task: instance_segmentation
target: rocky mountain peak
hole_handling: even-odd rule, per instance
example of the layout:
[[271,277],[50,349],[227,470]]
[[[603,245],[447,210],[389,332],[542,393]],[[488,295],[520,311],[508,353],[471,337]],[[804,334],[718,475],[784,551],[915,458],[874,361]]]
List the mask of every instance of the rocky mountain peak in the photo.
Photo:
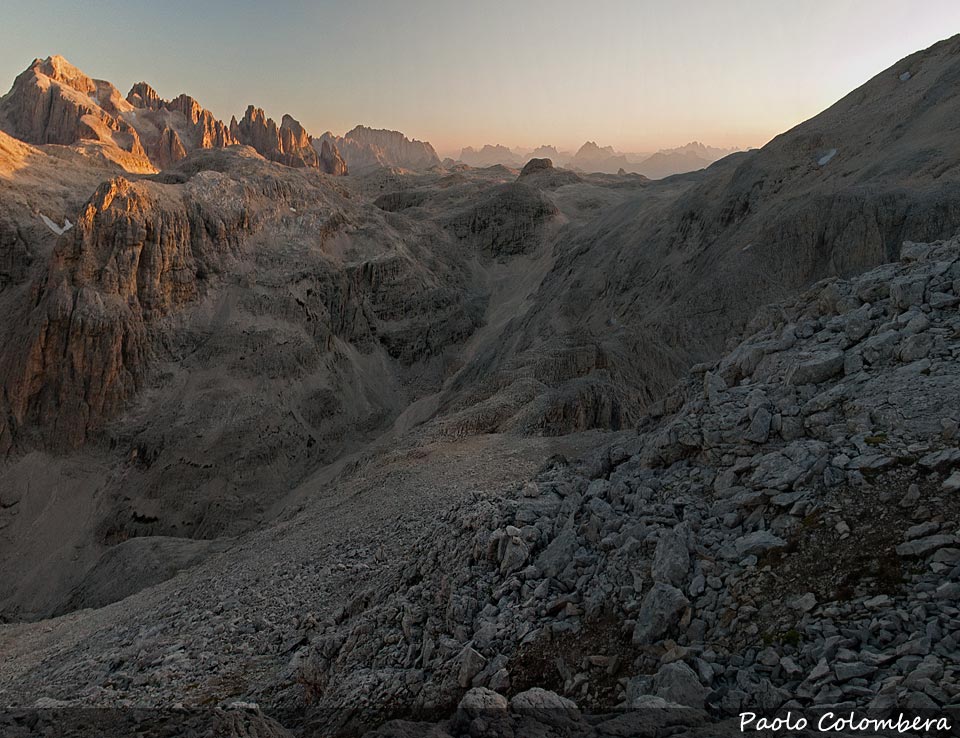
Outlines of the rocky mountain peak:
[[285,151],[292,151],[309,147],[310,141],[308,133],[298,121],[288,114],[284,114],[281,123],[279,130],[281,139],[281,149]]
[[137,108],[143,108],[147,109],[158,110],[164,107],[164,102],[153,88],[147,83],[142,81],[133,85],[126,98],[128,102]]
[[348,165],[342,157],[334,144],[327,140],[322,140],[321,145],[320,156],[321,168],[328,173],[337,176],[347,175],[348,171]]
[[522,165],[523,159],[507,147],[501,144],[485,144],[478,150],[470,146],[463,148],[458,159],[466,164],[476,167],[488,167],[498,165],[509,167],[518,167]]
[[611,155],[615,154],[613,147],[611,146],[600,147],[595,141],[586,141],[577,152],[576,156],[585,156],[583,155],[593,156],[602,154]]
[[68,86],[82,93],[88,94],[97,92],[97,87],[94,81],[62,56],[53,54],[45,59],[36,58],[28,69],[38,75],[46,76],[52,80]]
[[407,138],[402,132],[384,129],[376,129],[362,125],[358,125],[341,137],[326,134],[321,138],[326,138],[341,151],[351,170],[371,165],[395,166],[407,169],[425,169],[440,164],[440,158],[430,143]]
[[151,160],[162,170],[185,157],[193,150],[226,147],[237,143],[226,124],[217,119],[194,98],[186,94],[181,94],[169,101],[165,100],[146,82],[139,82],[132,87],[125,100],[137,111],[125,119],[138,130]]
[[531,158],[521,171],[520,176],[522,178],[541,171],[553,170],[554,166],[552,160],[548,158]]
[[106,157],[121,162],[132,171],[149,171],[153,168],[147,159],[136,131],[121,115],[133,108],[109,82],[90,78],[60,56],[52,56],[45,59],[37,59],[16,78],[10,91],[0,99],[0,125],[7,133],[28,143],[71,145],[89,141],[105,144],[114,152]]
[[263,109],[251,104],[246,108],[242,121],[241,119],[241,125],[252,126],[261,126],[268,127],[271,125],[276,127],[275,123],[272,119],[268,119]]
[[239,122],[232,119],[230,129],[231,135],[240,143],[250,146],[267,159],[293,167],[322,168],[319,155],[310,144],[309,135],[298,121],[285,113],[279,127],[273,119],[268,117],[263,109],[250,105],[246,109],[244,116]]

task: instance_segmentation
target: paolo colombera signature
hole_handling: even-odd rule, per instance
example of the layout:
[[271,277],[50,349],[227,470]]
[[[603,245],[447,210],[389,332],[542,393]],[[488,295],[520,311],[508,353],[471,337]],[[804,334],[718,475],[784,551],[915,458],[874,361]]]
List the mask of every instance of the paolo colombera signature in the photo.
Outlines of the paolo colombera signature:
[[[826,712],[816,718],[815,726],[817,730],[825,732],[858,731],[895,731],[899,733],[915,732],[948,731],[953,728],[947,717],[929,718],[900,714],[896,717],[872,718],[857,715],[853,712],[842,714]],[[760,717],[754,712],[740,712],[740,729],[743,733],[749,730],[760,731],[800,731],[812,726],[807,718],[788,711],[785,716],[772,718]]]

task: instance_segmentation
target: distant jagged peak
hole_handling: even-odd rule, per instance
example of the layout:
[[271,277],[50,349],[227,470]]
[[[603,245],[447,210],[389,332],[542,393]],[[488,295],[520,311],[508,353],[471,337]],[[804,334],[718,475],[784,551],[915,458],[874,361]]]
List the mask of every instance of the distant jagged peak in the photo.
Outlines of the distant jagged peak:
[[165,107],[166,103],[152,87],[147,83],[142,81],[133,85],[127,95],[127,101],[136,108],[158,110]]
[[165,103],[166,109],[180,112],[192,121],[191,122],[196,123],[202,119],[206,119],[210,124],[214,124],[219,127],[221,126],[225,127],[223,123],[215,118],[212,113],[203,107],[196,99],[189,95],[185,94],[181,94],[172,100]]
[[[156,111],[165,110],[182,113],[193,124],[199,124],[202,120],[204,126],[211,128],[219,128],[227,129],[225,125],[220,121],[197,100],[188,94],[183,93],[170,100],[163,99],[150,84],[141,81],[133,85],[128,93],[126,99],[136,110]],[[228,142],[220,145],[230,145]]]
[[594,141],[588,140],[580,147],[575,156],[590,156],[599,155],[614,156],[618,154],[612,146],[607,146],[601,147]]
[[474,167],[487,167],[499,164],[509,167],[520,167],[526,160],[509,148],[501,144],[485,144],[478,150],[468,146],[461,149],[460,161]]
[[83,98],[111,115],[117,115],[130,109],[129,105],[122,97],[117,88],[108,81],[92,78],[60,55],[51,55],[44,59],[36,58],[27,69],[18,76],[10,93],[26,85],[34,85],[45,91],[52,84],[80,94]]
[[316,143],[299,121],[288,114],[283,114],[279,127],[273,118],[268,117],[263,109],[249,104],[242,119],[238,122],[235,117],[231,119],[230,132],[234,139],[240,143],[250,146],[267,159],[292,167],[305,167],[318,169],[338,177],[347,173],[348,167],[334,141],[322,140]]
[[7,133],[22,141],[33,144],[84,145],[93,141],[124,152],[122,166],[130,171],[143,172],[167,167],[198,149],[221,148],[241,143],[250,145],[265,157],[288,166],[323,168],[328,165],[332,173],[343,173],[344,163],[334,145],[323,157],[311,145],[310,135],[293,116],[284,115],[279,125],[257,106],[250,105],[240,121],[233,118],[229,127],[189,95],[181,94],[171,100],[164,99],[147,81],[136,82],[125,98],[112,83],[90,77],[58,54],[43,59],[37,58],[16,79],[9,93],[0,98],[0,124]]
[[548,158],[552,159],[560,157],[560,152],[555,146],[543,144],[533,150],[529,155],[532,158]]
[[44,59],[36,58],[27,70],[44,76],[59,83],[64,84],[80,92],[87,94],[96,93],[97,87],[95,81],[60,55],[51,55]]
[[[242,118],[239,122],[240,126],[258,125],[276,129],[277,126],[275,121],[267,116],[263,108],[258,107],[249,103]],[[236,121],[235,117],[231,121],[231,128]]]
[[323,139],[321,143],[320,155],[321,168],[328,173],[336,176],[340,176],[348,174],[348,166],[346,162],[339,152],[334,143],[327,139]]
[[413,138],[407,137],[403,132],[389,129],[375,128],[359,124],[345,134],[344,138],[362,139],[372,137],[387,137],[413,144],[428,146],[432,151],[433,147],[428,142]]
[[[509,148],[501,144],[484,144],[480,150],[482,152],[497,152],[502,153],[506,152],[513,153]],[[470,146],[465,150],[473,150]]]
[[292,151],[307,150],[312,152],[311,142],[311,138],[300,122],[288,114],[283,114],[279,131],[281,143],[281,149],[285,151]]
[[731,148],[724,148],[711,146],[699,141],[695,140],[678,147],[660,149],[658,153],[668,154],[673,153],[688,154],[692,154],[713,160],[724,156],[737,150],[735,147]]
[[407,169],[420,170],[439,165],[441,160],[432,145],[428,142],[409,138],[402,132],[388,129],[374,128],[362,124],[356,126],[340,138],[328,132],[322,138],[328,140],[337,146],[351,169],[373,166],[396,166]]
[[166,100],[148,83],[141,81],[132,86],[126,98],[134,112],[124,118],[141,132],[147,152],[153,162],[162,169],[183,158],[196,149],[221,148],[237,143],[226,124],[217,118],[190,95],[181,94],[171,100]]
[[[239,123],[240,127],[252,125],[258,126],[277,131],[288,130],[299,136],[300,134],[307,135],[307,132],[298,120],[288,113],[284,113],[279,124],[271,117],[268,116],[263,108],[250,104],[246,109],[243,117]],[[236,118],[232,118],[231,125],[235,122]]]
[[288,129],[298,136],[307,136],[308,134],[300,122],[288,114],[283,114],[280,127],[282,129]]

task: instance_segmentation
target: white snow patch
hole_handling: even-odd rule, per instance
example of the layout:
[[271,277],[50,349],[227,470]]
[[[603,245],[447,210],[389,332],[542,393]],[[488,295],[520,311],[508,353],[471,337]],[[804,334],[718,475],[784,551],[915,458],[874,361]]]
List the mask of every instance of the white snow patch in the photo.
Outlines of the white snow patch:
[[901,81],[905,81],[909,80],[912,76],[910,71],[906,71],[899,75],[899,80]]
[[831,149],[823,156],[817,161],[820,166],[824,166],[828,163],[834,158],[837,153],[837,148]]
[[67,219],[64,220],[64,224],[62,227],[57,225],[57,224],[45,215],[40,214],[41,219],[49,229],[57,235],[61,235],[72,228],[73,224]]

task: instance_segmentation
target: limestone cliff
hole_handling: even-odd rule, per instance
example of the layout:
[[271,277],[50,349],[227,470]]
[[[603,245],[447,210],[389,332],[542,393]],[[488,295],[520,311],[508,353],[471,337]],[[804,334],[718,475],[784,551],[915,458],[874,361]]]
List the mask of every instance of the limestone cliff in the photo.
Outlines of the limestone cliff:
[[228,126],[191,96],[183,94],[166,101],[146,82],[135,83],[125,99],[110,82],[90,78],[59,55],[37,60],[17,77],[11,90],[0,99],[0,129],[21,141],[34,144],[55,144],[72,146],[90,156],[116,163],[129,172],[146,173],[168,168],[195,150],[227,147],[241,143],[250,145],[266,158],[293,167],[311,167],[335,174],[344,174],[346,165],[333,144],[326,154],[312,146],[310,136],[294,118],[285,115],[279,126],[259,109],[251,106],[243,120]]
[[191,152],[198,149],[221,148],[237,143],[226,124],[216,118],[196,100],[188,95],[182,94],[172,100],[164,100],[144,81],[133,86],[127,96],[127,102],[134,108],[123,117],[138,131],[150,158],[158,168],[165,169]]
[[371,166],[396,167],[414,170],[421,170],[441,164],[439,157],[429,143],[416,140],[410,140],[400,132],[381,129],[374,129],[359,125],[342,137],[338,137],[328,131],[313,143],[317,150],[325,141],[339,150],[349,167],[353,170]]
[[266,158],[291,167],[306,167],[320,169],[329,174],[341,175],[346,173],[346,166],[333,145],[325,158],[311,144],[311,139],[301,124],[290,115],[284,114],[280,126],[261,109],[250,104],[241,120],[232,119],[230,125],[231,135],[239,142],[250,146]]
[[321,144],[320,155],[319,153],[321,168],[326,172],[337,176],[346,175],[348,172],[347,164],[340,154],[335,145],[325,140]]
[[0,369],[7,412],[0,421],[0,441],[7,449],[21,430],[39,432],[52,447],[73,448],[83,443],[90,431],[117,412],[139,387],[143,379],[148,349],[147,336],[150,322],[197,295],[205,275],[215,270],[227,251],[238,243],[249,224],[244,210],[208,209],[196,201],[189,202],[163,185],[117,178],[100,186],[78,218],[75,228],[59,241],[44,275],[34,285],[30,302],[20,307],[16,328],[0,358]]
[[109,82],[91,79],[60,56],[52,56],[42,60],[37,59],[17,77],[11,89],[0,101],[0,128],[27,143],[72,145],[85,140],[104,144],[132,155],[129,168],[137,172],[150,168],[137,131],[121,116],[132,108]]

